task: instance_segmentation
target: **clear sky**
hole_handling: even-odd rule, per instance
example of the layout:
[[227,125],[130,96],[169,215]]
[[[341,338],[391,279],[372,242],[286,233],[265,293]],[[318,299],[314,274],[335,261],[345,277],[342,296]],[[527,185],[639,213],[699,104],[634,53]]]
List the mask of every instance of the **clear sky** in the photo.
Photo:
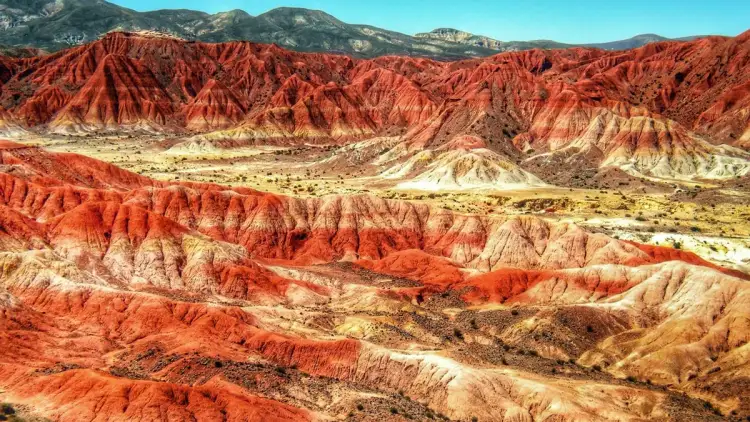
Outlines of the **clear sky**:
[[212,13],[236,9],[244,10],[252,15],[257,15],[279,6],[301,7],[322,10],[347,23],[367,24],[408,34],[428,31],[438,27],[451,27],[507,41],[516,40],[548,39],[571,43],[602,42],[622,39],[643,33],[655,33],[668,37],[715,34],[733,36],[750,29],[750,0],[505,0],[108,0],[120,5],[141,11],[178,8],[200,10]]

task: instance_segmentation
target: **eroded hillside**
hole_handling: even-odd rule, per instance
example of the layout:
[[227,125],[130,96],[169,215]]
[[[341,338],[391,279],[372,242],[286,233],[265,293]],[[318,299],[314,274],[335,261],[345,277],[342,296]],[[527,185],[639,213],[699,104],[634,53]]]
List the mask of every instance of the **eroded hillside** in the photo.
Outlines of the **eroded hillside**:
[[523,420],[710,420],[720,414],[750,416],[746,393],[749,285],[745,274],[724,269],[687,252],[638,244],[587,231],[573,224],[547,221],[533,216],[484,216],[454,212],[424,203],[384,199],[369,195],[298,198],[206,183],[157,181],[84,157],[4,141],[2,149],[0,244],[2,261],[0,315],[0,397],[22,415],[60,420],[160,418],[167,413],[180,418],[274,420],[382,419]]

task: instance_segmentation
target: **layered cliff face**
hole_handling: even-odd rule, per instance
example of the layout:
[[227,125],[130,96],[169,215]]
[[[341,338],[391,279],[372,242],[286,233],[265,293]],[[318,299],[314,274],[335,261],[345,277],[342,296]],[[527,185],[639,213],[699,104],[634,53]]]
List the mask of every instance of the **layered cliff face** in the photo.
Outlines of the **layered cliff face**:
[[[68,133],[134,130],[185,133],[204,132],[195,139],[220,145],[243,143],[302,144],[351,144],[382,136],[398,136],[401,144],[377,159],[380,164],[402,165],[426,148],[435,154],[466,137],[475,138],[489,150],[502,156],[493,162],[528,160],[529,168],[553,162],[570,166],[618,167],[634,175],[674,179],[687,178],[727,179],[748,174],[748,63],[750,59],[750,38],[747,33],[734,38],[710,37],[688,42],[662,42],[627,51],[608,52],[594,49],[536,50],[503,53],[488,58],[449,62],[391,56],[368,60],[325,54],[306,54],[287,51],[275,46],[246,43],[203,44],[140,34],[112,33],[92,43],[46,56],[2,59],[1,129],[10,135],[28,130]],[[462,161],[476,161],[486,153],[458,146]],[[503,180],[491,175],[479,179]],[[450,171],[451,163],[439,171]]]
[[75,154],[59,154],[6,141],[0,144],[0,385],[0,398],[25,414],[58,420],[147,418],[160,419],[320,420],[348,417],[358,420],[445,417],[461,420],[706,420],[715,417],[714,410],[750,416],[745,388],[748,305],[747,276],[709,263],[688,252],[631,243],[588,232],[572,224],[553,223],[529,216],[480,216],[460,214],[418,203],[383,199],[368,195],[295,198],[215,185],[157,182]]
[[196,130],[204,130],[214,128],[222,128],[234,126],[244,118],[245,112],[243,106],[230,89],[225,86],[216,80],[212,79],[207,82],[196,96],[186,105],[185,116],[187,129]]

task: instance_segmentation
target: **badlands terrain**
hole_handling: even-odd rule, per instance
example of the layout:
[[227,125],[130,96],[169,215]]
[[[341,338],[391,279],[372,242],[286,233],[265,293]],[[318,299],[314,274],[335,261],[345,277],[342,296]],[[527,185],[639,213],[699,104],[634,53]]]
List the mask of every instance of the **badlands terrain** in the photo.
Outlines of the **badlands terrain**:
[[237,42],[214,44],[186,41],[162,34],[117,32],[85,45],[50,54],[0,57],[0,200],[0,420],[241,420],[264,421],[344,420],[573,421],[673,421],[750,420],[750,33],[682,42],[659,42],[623,52],[584,48],[507,52],[485,58],[446,62],[395,56],[361,59],[341,55],[291,52],[274,45]]

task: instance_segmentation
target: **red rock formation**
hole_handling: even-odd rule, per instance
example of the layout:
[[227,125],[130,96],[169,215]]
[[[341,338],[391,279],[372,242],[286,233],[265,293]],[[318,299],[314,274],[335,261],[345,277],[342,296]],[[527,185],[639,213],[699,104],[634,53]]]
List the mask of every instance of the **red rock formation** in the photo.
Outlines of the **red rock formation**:
[[0,140],[0,165],[11,166],[4,173],[13,175],[33,183],[43,184],[47,186],[59,186],[65,184],[82,187],[122,190],[145,186],[161,186],[161,183],[119,168],[113,165],[77,154],[50,153],[40,148],[19,144],[4,140]]
[[60,374],[32,377],[20,371],[4,370],[2,374],[4,379],[2,385],[6,388],[12,388],[14,401],[41,408],[50,409],[47,416],[55,420],[69,420],[96,419],[106,415],[109,420],[131,420],[135,419],[162,420],[241,421],[263,422],[302,421],[314,420],[310,412],[272,400],[251,395],[234,385],[216,378],[201,386],[191,386],[141,380],[131,380],[89,370],[72,370]]
[[89,76],[86,82],[57,115],[51,123],[54,128],[66,129],[70,126],[75,128],[88,126],[112,128],[120,126],[156,125],[163,126],[167,123],[167,118],[172,112],[172,100],[148,67],[127,57],[110,54],[102,58],[93,74]]
[[[120,186],[131,183],[131,190],[122,194],[105,190],[88,189],[97,179],[69,178],[69,185],[48,188],[5,174],[0,198],[6,204],[44,221],[60,214],[76,210],[79,205],[103,201],[137,207],[218,240],[241,244],[255,257],[328,263],[333,260],[380,259],[398,251],[420,249],[434,255],[447,257],[460,264],[484,270],[506,267],[533,269],[579,268],[590,265],[611,263],[637,265],[663,261],[663,257],[650,255],[632,244],[597,234],[590,234],[571,224],[552,224],[532,217],[495,218],[461,215],[419,204],[388,200],[366,195],[348,197],[336,196],[302,199],[243,191],[224,191],[205,186],[167,186],[127,172],[117,173],[114,166],[101,164],[106,171],[121,179]],[[82,157],[72,154],[36,154],[55,173],[67,177],[65,167],[54,162],[75,163]],[[25,148],[9,142],[4,153],[16,159]],[[42,168],[34,161],[28,161],[30,169]],[[93,159],[89,168],[96,168],[101,163]],[[687,254],[677,259],[687,259],[692,255]]]
[[70,100],[71,94],[64,91],[58,86],[54,85],[41,89],[32,97],[27,100],[19,108],[17,113],[25,119],[26,123],[30,126],[35,126],[49,122]]
[[459,268],[446,259],[437,257],[418,250],[406,250],[391,254],[384,258],[376,261],[358,260],[355,264],[376,272],[411,279],[429,285],[435,285],[439,287],[446,287],[462,281],[464,277]]
[[[667,418],[669,392],[600,378],[588,380],[554,376],[482,361],[481,367],[448,353],[426,352],[455,341],[442,338],[441,313],[456,315],[454,305],[440,312],[420,307],[429,293],[457,292],[451,299],[494,310],[514,305],[538,314],[506,324],[472,328],[462,339],[492,348],[493,338],[526,347],[532,339],[542,356],[579,360],[580,365],[598,365],[617,377],[636,375],[745,412],[737,387],[745,375],[749,289],[745,281],[725,274],[691,254],[619,241],[569,224],[555,224],[533,217],[492,218],[457,214],[425,205],[366,196],[299,199],[213,185],[159,183],[74,154],[57,154],[2,141],[0,185],[0,387],[2,398],[53,420],[152,418],[283,420],[314,420],[317,412],[343,416],[349,411],[341,397],[362,402],[376,394],[383,400],[414,400],[409,411],[425,406],[456,419],[553,418],[564,420],[636,420]],[[341,335],[390,320],[408,319],[401,329],[414,347],[396,350],[370,341],[345,338]],[[423,285],[404,289],[370,276],[374,271],[387,278],[406,278]],[[579,325],[592,327],[588,338],[575,331]],[[581,321],[560,325],[571,314]],[[355,268],[336,261],[355,261]]]
[[225,128],[235,125],[243,119],[245,112],[240,102],[230,90],[218,81],[211,79],[202,88],[186,107],[185,114],[188,129],[202,131],[214,128],[218,129]]
[[[371,60],[356,60],[341,56],[289,52],[277,47],[238,42],[221,44],[187,43],[179,40],[115,32],[94,43],[46,56],[22,59],[4,58],[3,88],[0,102],[13,116],[31,126],[48,123],[60,130],[116,129],[121,126],[152,127],[206,131],[238,126],[237,130],[216,134],[212,138],[240,137],[273,140],[307,137],[343,142],[380,133],[394,127],[410,131],[409,141],[415,146],[438,145],[458,135],[474,135],[509,153],[531,147],[537,150],[557,150],[583,138],[604,151],[610,165],[616,157],[644,156],[640,171],[651,171],[650,155],[662,153],[668,139],[677,138],[684,146],[665,151],[676,156],[700,156],[716,152],[694,140],[692,132],[709,135],[714,142],[744,146],[747,142],[748,67],[750,52],[747,33],[734,38],[710,37],[683,43],[655,43],[630,51],[607,52],[590,49],[510,52],[487,58],[448,63],[413,58],[383,57]],[[692,171],[677,167],[676,173]]]

